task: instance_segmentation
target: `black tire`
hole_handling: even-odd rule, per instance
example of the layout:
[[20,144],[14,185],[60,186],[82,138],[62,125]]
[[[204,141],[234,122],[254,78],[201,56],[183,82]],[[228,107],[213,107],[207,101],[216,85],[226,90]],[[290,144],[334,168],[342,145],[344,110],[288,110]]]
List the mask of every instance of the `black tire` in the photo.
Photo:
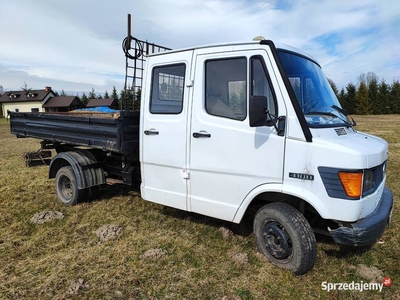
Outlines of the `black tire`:
[[265,205],[259,209],[255,217],[253,227],[256,243],[259,251],[268,258],[269,261],[280,267],[289,269],[296,275],[300,275],[305,273],[312,269],[316,261],[317,249],[315,236],[308,222],[300,212],[288,204],[278,202]]
[[58,198],[63,204],[70,205],[75,205],[83,200],[87,191],[78,189],[76,181],[76,177],[73,171],[71,166],[64,166],[58,170],[55,180],[56,193]]

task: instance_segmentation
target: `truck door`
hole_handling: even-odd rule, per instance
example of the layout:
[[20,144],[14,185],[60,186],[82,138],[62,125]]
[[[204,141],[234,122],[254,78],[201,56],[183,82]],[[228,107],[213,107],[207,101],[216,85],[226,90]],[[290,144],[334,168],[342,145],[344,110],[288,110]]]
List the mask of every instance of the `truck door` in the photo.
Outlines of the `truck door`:
[[188,157],[187,142],[188,90],[190,90],[186,85],[190,71],[192,51],[186,51],[173,54],[153,56],[148,60],[147,69],[147,80],[144,87],[141,111],[142,116],[141,123],[141,151],[140,156],[142,177],[141,190],[143,199],[186,210],[187,194],[187,161]]
[[279,136],[273,126],[252,128],[249,125],[248,109],[249,105],[249,96],[266,96],[268,108],[272,114],[286,115],[281,94],[274,91],[273,86],[277,86],[277,82],[272,70],[266,51],[259,50],[259,56],[253,52],[237,52],[224,55],[220,53],[196,55],[196,68],[194,72],[193,108],[191,122],[189,172],[190,170],[190,194],[189,203],[191,211],[226,220],[232,221],[240,205],[248,193],[260,185],[282,183],[283,177],[283,164],[285,137]]

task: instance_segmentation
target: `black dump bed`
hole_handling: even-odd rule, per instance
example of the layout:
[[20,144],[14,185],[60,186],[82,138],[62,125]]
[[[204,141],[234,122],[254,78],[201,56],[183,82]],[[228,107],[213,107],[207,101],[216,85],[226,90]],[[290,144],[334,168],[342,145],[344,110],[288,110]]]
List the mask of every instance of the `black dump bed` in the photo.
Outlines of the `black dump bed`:
[[36,138],[57,143],[63,143],[71,145],[85,146],[119,153],[126,155],[138,153],[139,143],[139,112],[131,111],[121,111],[113,113],[102,113],[83,111],[85,112],[53,113],[11,113],[10,118],[10,123],[11,133],[19,137],[27,137]]

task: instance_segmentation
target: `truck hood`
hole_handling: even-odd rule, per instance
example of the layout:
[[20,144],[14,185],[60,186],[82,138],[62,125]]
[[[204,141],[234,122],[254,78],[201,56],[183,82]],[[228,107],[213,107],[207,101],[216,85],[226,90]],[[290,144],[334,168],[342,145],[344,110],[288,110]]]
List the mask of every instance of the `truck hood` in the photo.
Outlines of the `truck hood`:
[[328,153],[324,152],[329,156],[329,152],[337,152],[332,157],[338,157],[337,154],[341,153],[341,159],[346,164],[341,167],[354,168],[371,168],[381,164],[388,159],[388,144],[385,140],[369,134],[358,132],[351,128],[331,128],[327,129],[316,129],[311,131],[315,139],[314,140],[319,146],[325,148]]

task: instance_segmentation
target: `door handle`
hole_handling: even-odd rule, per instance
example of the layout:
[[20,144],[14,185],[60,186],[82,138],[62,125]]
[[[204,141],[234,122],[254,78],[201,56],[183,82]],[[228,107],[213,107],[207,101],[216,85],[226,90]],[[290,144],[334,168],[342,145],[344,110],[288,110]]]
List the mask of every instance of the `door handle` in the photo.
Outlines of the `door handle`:
[[146,135],[157,135],[160,133],[154,129],[149,129],[151,130],[145,130],[144,133]]
[[211,136],[211,134],[204,132],[194,132],[193,135],[194,138],[210,138]]

